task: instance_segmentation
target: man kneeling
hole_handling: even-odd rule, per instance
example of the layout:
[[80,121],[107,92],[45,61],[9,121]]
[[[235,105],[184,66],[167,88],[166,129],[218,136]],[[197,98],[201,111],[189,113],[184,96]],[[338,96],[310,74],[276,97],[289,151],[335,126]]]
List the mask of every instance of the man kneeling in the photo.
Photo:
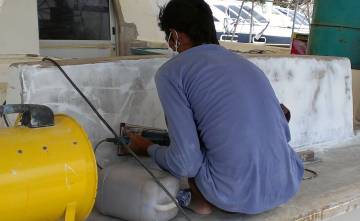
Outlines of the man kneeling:
[[160,9],[159,26],[165,32],[170,48],[180,53],[168,61],[159,69],[155,79],[158,92],[166,118],[171,144],[167,147],[157,145],[139,136],[130,135],[133,150],[137,153],[151,156],[160,167],[177,177],[187,177],[191,188],[192,198],[189,207],[199,214],[210,214],[213,206],[225,211],[249,214],[256,214],[273,208],[288,201],[299,189],[303,174],[303,163],[289,145],[290,133],[286,119],[269,81],[261,70],[246,59],[220,46],[216,36],[212,13],[208,5],[202,0],[172,0]]

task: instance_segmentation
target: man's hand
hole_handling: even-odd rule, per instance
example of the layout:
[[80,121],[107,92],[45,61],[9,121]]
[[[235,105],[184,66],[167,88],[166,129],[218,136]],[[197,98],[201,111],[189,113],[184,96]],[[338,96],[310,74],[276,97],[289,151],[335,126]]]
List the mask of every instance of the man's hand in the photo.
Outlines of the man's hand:
[[147,151],[150,145],[151,146],[153,144],[150,140],[146,139],[143,137],[139,135],[133,133],[129,133],[127,134],[131,142],[129,146],[136,154],[144,156],[148,156],[148,152]]
[[285,105],[281,104],[280,105],[280,106],[284,114],[287,121],[288,122],[289,122],[291,118],[291,114],[290,111]]

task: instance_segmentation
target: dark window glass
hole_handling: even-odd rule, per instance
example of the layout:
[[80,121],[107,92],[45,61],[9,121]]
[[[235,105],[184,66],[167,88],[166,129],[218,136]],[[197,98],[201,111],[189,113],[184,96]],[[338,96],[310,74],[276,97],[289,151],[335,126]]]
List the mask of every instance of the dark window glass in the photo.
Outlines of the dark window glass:
[[110,23],[109,4],[109,0],[37,0],[38,6],[38,14],[40,39],[47,40],[110,40]]
[[283,9],[279,8],[278,10],[282,13],[286,15],[287,14]]
[[[267,21],[265,17],[264,17],[256,11],[254,9],[253,13],[253,16],[261,23],[267,23]],[[247,6],[242,7],[251,15],[252,8]]]
[[[217,8],[229,16],[230,18],[235,19],[236,19],[238,14],[237,13],[239,9],[237,7],[236,13],[233,11],[235,7],[236,10],[236,6],[234,6],[232,6],[232,8],[233,10],[231,10],[222,5],[215,5],[216,9]],[[243,10],[241,13],[241,17],[247,19],[251,17],[245,14]]]
[[214,6],[223,12],[226,13],[226,9],[225,6],[220,5],[216,5]]
[[[251,17],[245,12],[244,7],[243,10],[241,12],[240,16],[246,20],[246,21],[250,21]],[[231,5],[233,6],[230,6],[230,10],[231,9],[236,12],[236,18],[240,9],[240,7],[235,6]]]
[[[297,13],[296,20],[295,20],[295,24],[299,25],[303,24],[304,25],[309,25],[308,21],[307,21],[306,17],[298,12]],[[292,21],[295,19],[293,19],[294,15],[294,12],[286,9],[280,8],[278,10],[285,15],[286,15],[291,18],[291,22]]]
[[[300,25],[306,25],[306,23],[304,23],[301,19],[299,15],[299,13],[296,14],[295,24]],[[294,20],[294,13],[295,15],[294,11],[290,11],[289,14],[289,15],[291,18],[292,23]]]
[[235,19],[237,18],[238,14],[233,12],[232,10],[228,10],[228,16],[229,14],[230,18]]

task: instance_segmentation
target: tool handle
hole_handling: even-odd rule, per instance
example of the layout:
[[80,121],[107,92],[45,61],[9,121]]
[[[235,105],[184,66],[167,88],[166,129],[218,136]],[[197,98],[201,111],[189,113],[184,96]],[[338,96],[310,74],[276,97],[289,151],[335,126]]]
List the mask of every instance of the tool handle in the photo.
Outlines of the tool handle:
[[0,105],[0,116],[6,115],[9,114],[16,114],[14,113],[22,114],[21,121],[20,121],[22,126],[26,126],[30,128],[35,128],[53,126],[54,124],[54,115],[52,111],[49,107],[43,105],[27,104],[8,104],[6,105]]

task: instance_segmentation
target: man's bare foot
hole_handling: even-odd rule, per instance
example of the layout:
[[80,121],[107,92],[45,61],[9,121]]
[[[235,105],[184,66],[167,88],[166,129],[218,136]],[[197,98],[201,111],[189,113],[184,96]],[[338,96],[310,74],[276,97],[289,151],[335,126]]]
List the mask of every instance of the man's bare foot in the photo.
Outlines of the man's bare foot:
[[212,213],[212,209],[213,207],[203,196],[196,186],[194,178],[189,178],[188,181],[191,193],[191,199],[190,203],[188,207],[190,209],[194,212],[201,215],[208,215]]
[[196,199],[196,197],[192,197],[191,201],[188,207],[190,209],[194,212],[201,215],[208,215],[212,213],[212,205],[211,205],[205,201],[204,201],[201,199]]

